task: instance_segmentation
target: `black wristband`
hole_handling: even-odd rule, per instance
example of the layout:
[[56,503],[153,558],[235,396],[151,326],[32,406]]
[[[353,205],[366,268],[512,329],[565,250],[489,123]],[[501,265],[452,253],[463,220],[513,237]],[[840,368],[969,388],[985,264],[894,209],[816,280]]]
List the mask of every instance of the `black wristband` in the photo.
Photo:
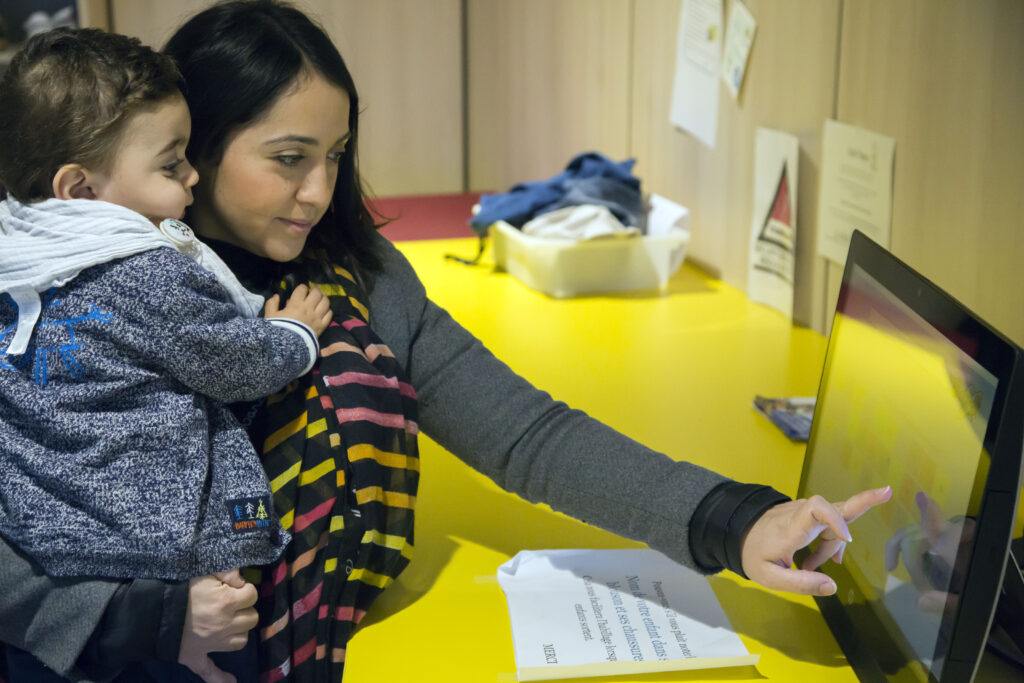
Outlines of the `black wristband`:
[[742,544],[747,532],[766,510],[780,503],[790,501],[789,497],[767,486],[726,482],[711,490],[697,507],[690,523],[690,549],[695,560],[707,573],[726,568],[746,578],[742,565]]

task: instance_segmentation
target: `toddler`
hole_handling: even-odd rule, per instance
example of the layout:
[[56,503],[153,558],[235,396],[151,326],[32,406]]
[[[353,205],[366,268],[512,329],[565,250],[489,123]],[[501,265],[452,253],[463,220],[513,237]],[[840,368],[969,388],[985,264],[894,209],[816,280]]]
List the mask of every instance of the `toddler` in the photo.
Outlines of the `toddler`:
[[0,184],[6,194],[0,215],[0,532],[34,558],[47,574],[183,579],[276,560],[288,540],[272,510],[268,481],[253,446],[224,403],[265,397],[310,370],[319,352],[317,337],[330,322],[329,300],[317,290],[299,286],[282,309],[276,297],[266,302],[265,319],[258,318],[264,300],[244,289],[221,260],[180,222],[198,176],[184,156],[190,133],[190,117],[174,62],[130,38],[90,29],[58,29],[33,37],[12,61],[0,84]]

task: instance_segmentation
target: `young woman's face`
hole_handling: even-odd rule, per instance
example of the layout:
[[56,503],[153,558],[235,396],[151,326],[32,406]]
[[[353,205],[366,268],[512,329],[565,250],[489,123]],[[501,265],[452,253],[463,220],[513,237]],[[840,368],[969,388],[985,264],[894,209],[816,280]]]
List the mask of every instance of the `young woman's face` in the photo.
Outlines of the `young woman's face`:
[[317,74],[303,73],[263,116],[229,138],[220,165],[202,169],[192,216],[193,227],[203,236],[235,244],[255,254],[279,261],[289,261],[300,254],[310,233],[329,208],[338,174],[339,162],[350,136],[348,123],[349,97],[346,93]]

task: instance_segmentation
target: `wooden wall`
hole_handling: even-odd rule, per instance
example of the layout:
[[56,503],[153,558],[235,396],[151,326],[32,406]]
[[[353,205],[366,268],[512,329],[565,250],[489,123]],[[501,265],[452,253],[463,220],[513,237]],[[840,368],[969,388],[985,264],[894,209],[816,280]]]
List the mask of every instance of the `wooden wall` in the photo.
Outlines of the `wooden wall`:
[[745,289],[752,208],[754,140],[757,126],[772,127],[796,135],[800,142],[798,202],[798,240],[795,318],[820,329],[822,322],[824,291],[816,283],[824,279],[824,263],[815,257],[818,170],[821,160],[821,128],[834,104],[839,12],[839,0],[751,0],[746,4],[759,23],[738,104],[721,87],[716,148],[710,149],[691,136],[673,127],[668,120],[681,3],[677,0],[641,0],[633,5],[635,19],[633,111],[630,152],[638,158],[637,172],[646,189],[669,197],[691,208],[691,244],[687,256],[730,283]]
[[468,0],[468,188],[483,191],[502,191],[518,181],[545,178],[559,172],[573,155],[594,149],[619,160],[630,155],[632,4],[629,0]]
[[[645,189],[666,195],[692,208],[691,258],[735,286],[745,287],[751,206],[754,133],[759,125],[790,132],[800,139],[796,320],[824,332],[829,326],[840,270],[816,255],[817,202],[823,123],[829,117],[874,130],[897,139],[891,250],[983,315],[1017,342],[1024,344],[1024,279],[1019,274],[1024,253],[1024,3],[1017,0],[745,0],[759,25],[738,104],[721,88],[717,148],[709,149],[668,123],[680,0],[306,0],[297,3],[321,18],[347,58],[366,110],[360,159],[369,182],[379,195],[505,189],[516,182],[549,177],[578,152],[596,149],[615,159],[634,157]],[[160,44],[181,19],[208,0],[110,0],[114,27]]]
[[[1020,345],[1024,343],[1024,5],[1016,0],[949,0],[933,1],[845,0],[843,15],[837,118],[896,138],[896,149],[891,251],[983,316]],[[837,266],[829,266],[829,301],[834,302],[841,273]]]
[[[320,22],[338,46],[354,79],[364,115],[360,121],[360,168],[371,190],[379,196],[461,191],[464,185],[463,141],[462,8],[460,0],[372,0],[300,0],[294,3]],[[161,46],[184,20],[213,0],[110,0],[114,31],[136,35],[153,46]]]

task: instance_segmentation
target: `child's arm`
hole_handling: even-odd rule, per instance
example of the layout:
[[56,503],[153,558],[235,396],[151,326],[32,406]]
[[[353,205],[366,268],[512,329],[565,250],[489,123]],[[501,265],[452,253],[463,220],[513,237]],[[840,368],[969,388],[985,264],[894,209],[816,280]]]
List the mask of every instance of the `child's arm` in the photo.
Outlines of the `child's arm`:
[[[326,298],[319,290],[298,292],[278,314],[295,316],[270,320],[245,318],[240,316],[212,275],[184,261],[171,258],[163,280],[165,292],[139,292],[144,304],[137,311],[135,325],[154,333],[136,341],[150,360],[195,392],[225,402],[257,399],[278,391],[290,381],[309,372],[320,352],[316,336],[330,322],[323,310]],[[307,325],[301,318],[308,319],[315,326]]]

